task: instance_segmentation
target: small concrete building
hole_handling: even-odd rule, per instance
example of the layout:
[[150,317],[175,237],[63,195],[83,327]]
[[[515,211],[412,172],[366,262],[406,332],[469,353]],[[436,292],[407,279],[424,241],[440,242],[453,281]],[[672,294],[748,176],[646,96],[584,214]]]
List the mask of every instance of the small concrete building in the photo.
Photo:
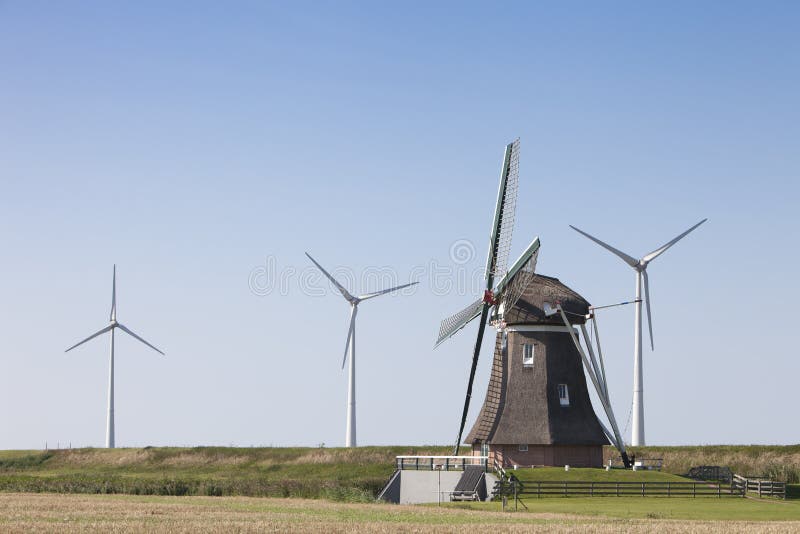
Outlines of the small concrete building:
[[591,405],[581,358],[559,314],[545,315],[545,304],[554,308],[559,303],[573,324],[583,324],[590,304],[582,297],[555,278],[533,274],[533,279],[512,309],[503,311],[504,323],[496,338],[493,364],[485,401],[474,425],[466,439],[474,455],[488,456],[490,466],[496,461],[504,467],[521,466],[551,466],[600,467],[603,463],[603,447],[608,441]]

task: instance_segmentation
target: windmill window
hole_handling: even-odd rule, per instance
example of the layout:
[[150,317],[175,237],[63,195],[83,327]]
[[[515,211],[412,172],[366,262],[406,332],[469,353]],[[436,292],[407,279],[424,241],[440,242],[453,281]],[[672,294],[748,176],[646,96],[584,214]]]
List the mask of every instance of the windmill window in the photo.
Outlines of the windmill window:
[[522,452],[527,452],[528,450],[528,444],[520,444],[518,447],[519,451]]
[[534,344],[523,344],[523,367],[533,367],[534,363]]
[[558,384],[557,388],[558,390],[559,401],[561,406],[570,406],[568,388],[566,384]]

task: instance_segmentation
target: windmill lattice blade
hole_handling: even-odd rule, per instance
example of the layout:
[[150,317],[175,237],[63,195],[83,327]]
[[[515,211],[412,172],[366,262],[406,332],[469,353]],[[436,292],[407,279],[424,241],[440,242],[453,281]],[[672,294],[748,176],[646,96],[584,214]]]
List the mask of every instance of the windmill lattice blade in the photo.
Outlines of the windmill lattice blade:
[[110,314],[110,319],[111,321],[115,320],[116,314],[116,268],[115,263],[113,267],[112,284],[112,304]]
[[570,225],[571,228],[581,234],[618,256],[630,266],[635,268],[639,264],[638,260],[607,244],[574,226]]
[[479,315],[485,302],[481,299],[476,301],[457,313],[445,319],[441,322],[438,337],[434,347],[435,348],[465,326]]
[[306,255],[317,267],[331,282],[349,302],[354,302],[356,299],[337,281],[309,254],[306,251]]
[[354,332],[355,327],[355,323],[357,311],[357,306],[353,306],[351,313],[350,325],[349,326],[344,355],[342,362],[342,368],[343,370],[349,353],[349,351],[352,336]]
[[79,342],[65,350],[66,353],[73,349],[81,345],[98,336],[111,330],[115,325],[108,325],[99,331]]
[[649,290],[649,281],[647,271],[642,270],[644,286],[645,294],[645,298],[647,317],[650,338],[651,344],[651,350],[654,350],[653,331],[651,311],[650,297]]
[[383,290],[359,296],[358,299],[362,301],[375,297],[389,293],[414,285],[418,284],[418,282],[412,282],[410,283]]
[[539,250],[537,246],[536,251],[531,254],[525,262],[521,266],[513,268],[513,272],[509,272],[510,279],[506,284],[504,279],[501,283],[503,288],[500,297],[503,303],[503,312],[506,313],[512,309],[533,281],[535,277],[535,271]]
[[472,394],[472,389],[484,332],[488,317],[488,313],[491,306],[485,303],[482,305],[481,317],[476,342],[473,355],[472,363],[462,415],[457,439],[454,448],[453,456],[458,455],[464,429],[467,417]]
[[495,286],[494,295],[498,296],[502,294],[506,286],[521,269],[528,267],[528,264],[531,257],[538,253],[540,246],[540,242],[537,236],[517,259],[508,271]]
[[514,225],[519,179],[519,164],[520,142],[519,138],[506,147],[506,152],[502,172],[491,236],[489,256],[488,255],[486,278],[500,278],[506,275]]
[[707,218],[702,220],[681,234],[661,247],[646,255],[643,259],[643,263],[648,263],[652,261],[680,240],[702,224],[707,221]]
[[139,336],[123,325],[118,323],[118,327],[122,330],[128,334],[146,345],[160,354],[165,355],[162,351]]

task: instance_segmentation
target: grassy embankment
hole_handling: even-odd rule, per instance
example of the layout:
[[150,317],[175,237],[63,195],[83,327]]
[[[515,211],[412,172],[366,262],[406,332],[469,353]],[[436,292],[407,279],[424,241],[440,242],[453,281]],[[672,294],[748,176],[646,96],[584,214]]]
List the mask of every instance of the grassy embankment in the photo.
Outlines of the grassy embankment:
[[[692,466],[707,465],[729,466],[733,472],[743,475],[769,476],[777,480],[795,484],[800,483],[800,445],[780,446],[750,445],[709,445],[705,446],[633,447],[628,449],[639,458],[664,458],[664,471],[677,474],[685,474]],[[618,455],[617,450],[607,446],[605,450],[606,458]]]
[[395,456],[406,454],[449,454],[447,447],[362,447],[357,449],[313,448],[236,448],[218,447],[172,448],[134,449],[80,449],[45,451],[0,451],[0,492],[118,493],[140,495],[204,495],[211,496],[234,495],[317,498],[352,501],[371,501],[393,472]]
[[[138,495],[180,495],[286,497],[322,498],[343,501],[371,501],[394,470],[394,458],[398,455],[450,454],[449,447],[363,447],[356,449],[328,448],[231,448],[221,447],[114,449],[80,449],[49,451],[0,451],[0,492],[119,493]],[[750,474],[782,474],[791,481],[800,470],[800,446],[777,447],[765,446],[710,446],[706,447],[653,447],[635,450],[638,457],[664,457],[664,473],[591,470],[536,469],[517,473],[526,480],[621,480],[666,480],[670,474],[683,474],[693,465],[730,465],[735,472]],[[790,486],[790,496],[798,496],[799,486]]]

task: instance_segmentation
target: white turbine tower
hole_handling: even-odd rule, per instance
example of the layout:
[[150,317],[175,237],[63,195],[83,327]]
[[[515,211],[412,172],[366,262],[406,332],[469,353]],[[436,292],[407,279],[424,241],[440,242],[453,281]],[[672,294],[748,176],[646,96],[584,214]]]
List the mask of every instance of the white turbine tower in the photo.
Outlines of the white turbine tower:
[[644,285],[645,298],[650,339],[652,351],[654,349],[648,276],[646,271],[648,264],[662,254],[680,240],[706,221],[708,219],[704,219],[662,246],[656,249],[638,260],[605,243],[583,231],[571,225],[572,229],[578,232],[619,257],[636,271],[636,289],[634,339],[634,367],[631,446],[645,446],[644,421],[643,388],[642,347],[641,339],[642,335],[641,299],[642,285]]
[[104,333],[111,332],[109,378],[106,448],[115,448],[114,427],[114,351],[115,329],[119,329],[163,355],[165,354],[153,345],[149,343],[116,320],[116,285],[115,266],[114,264],[112,287],[112,302],[109,325],[69,348],[64,352],[68,352],[73,349]]
[[312,257],[306,251],[306,255],[340,292],[351,305],[351,315],[344,357],[342,363],[342,370],[349,354],[349,369],[348,386],[347,409],[346,438],[345,447],[356,447],[356,407],[355,384],[355,322],[359,303],[365,300],[393,292],[419,283],[414,282],[367,294],[356,297],[351,294],[340,284]]

